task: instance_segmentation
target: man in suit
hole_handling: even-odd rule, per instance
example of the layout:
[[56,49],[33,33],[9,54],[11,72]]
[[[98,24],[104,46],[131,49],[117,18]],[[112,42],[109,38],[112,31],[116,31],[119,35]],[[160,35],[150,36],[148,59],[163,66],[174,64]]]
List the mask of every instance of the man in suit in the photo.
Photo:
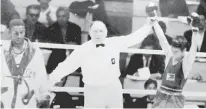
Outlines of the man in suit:
[[[146,54],[136,54],[132,55],[129,63],[125,73],[131,75],[138,74],[138,69],[146,67],[150,68],[149,69],[151,74],[160,74],[158,73],[162,74],[164,71],[165,65],[164,61],[164,57],[162,56]],[[147,49],[151,50],[156,49],[158,48],[158,44],[154,39],[153,41],[153,37],[148,37],[144,39],[140,48],[143,49]]]
[[15,7],[11,1],[12,0],[1,0],[1,24],[6,25],[8,27],[9,26],[9,22],[14,19],[19,19],[20,17],[20,16]]
[[[200,19],[200,24],[198,28],[199,28],[199,35],[201,36],[197,37],[198,41],[198,47],[197,51],[200,52],[206,52],[206,20],[204,16],[205,15],[199,15]],[[184,33],[184,37],[187,39],[188,43],[187,51],[190,49],[191,45],[192,31],[193,30],[189,30]]]
[[[51,43],[66,44],[75,44],[80,45],[81,43],[81,28],[75,24],[71,22],[68,21],[69,17],[69,12],[68,8],[63,7],[59,7],[57,10],[56,14],[57,16],[57,22],[56,22],[49,27],[47,33],[48,38]],[[57,67],[58,63],[59,63],[65,60],[67,55],[68,55],[70,51],[63,49],[53,49],[51,54],[48,60],[47,69],[47,73],[49,73],[49,74]]]
[[204,15],[206,18],[206,1],[205,0],[201,0],[199,5],[197,9],[197,13],[201,15]]
[[33,43],[34,41],[45,42],[47,40],[46,37],[46,29],[47,29],[42,23],[38,22],[38,20],[40,13],[40,6],[38,5],[29,5],[26,9],[26,19],[24,21],[26,30],[26,34],[25,32],[27,38],[29,38]]
[[[166,34],[167,28],[166,24],[162,21],[158,21],[159,24],[163,31],[163,33],[164,33],[167,40],[170,45],[172,42],[172,38],[168,35]],[[157,39],[157,35],[153,27],[153,33],[148,36],[149,37],[153,37],[152,41],[153,40],[158,41],[157,44],[158,43],[159,43],[158,37]],[[156,49],[160,50],[161,47],[160,46]]]
[[187,16],[189,15],[189,11],[185,0],[159,0],[159,4],[161,15],[162,17],[166,17],[177,18],[179,16]]

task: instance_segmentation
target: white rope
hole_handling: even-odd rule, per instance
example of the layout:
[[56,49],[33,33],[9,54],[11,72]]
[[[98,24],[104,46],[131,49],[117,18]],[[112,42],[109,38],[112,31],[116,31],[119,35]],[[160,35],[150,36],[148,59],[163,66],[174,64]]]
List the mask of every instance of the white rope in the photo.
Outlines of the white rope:
[[[156,90],[150,90],[134,89],[123,89],[123,93],[133,94],[148,95],[154,95],[156,94]],[[74,92],[84,92],[84,88],[78,87],[53,87],[51,91],[60,92],[67,92],[69,93]],[[192,97],[199,98],[197,97],[205,98],[200,100],[202,101],[202,100],[206,101],[206,92],[193,92],[183,91],[183,95],[187,98]]]
[[[49,48],[56,49],[75,49],[81,45],[75,45],[59,44],[45,43],[37,42],[32,43],[40,48],[46,48],[51,49]],[[129,49],[125,49],[120,52],[127,53],[142,54],[152,54],[161,55],[165,55],[164,51],[160,50],[147,50],[143,49],[131,48],[127,48]],[[200,52],[199,52],[195,55],[198,57],[206,57],[206,53]],[[2,40],[3,43],[1,44],[8,43],[8,41],[4,40]]]
[[[48,48],[63,49],[74,49],[80,45],[73,45],[59,44],[43,43],[39,43],[39,42],[37,43],[33,43],[36,45],[40,47],[41,48]],[[146,54],[151,54],[162,55],[166,54],[161,50],[151,50],[139,49],[129,48],[121,51],[121,52],[127,53]],[[200,52],[199,52],[195,55],[198,57],[206,57],[206,53]]]

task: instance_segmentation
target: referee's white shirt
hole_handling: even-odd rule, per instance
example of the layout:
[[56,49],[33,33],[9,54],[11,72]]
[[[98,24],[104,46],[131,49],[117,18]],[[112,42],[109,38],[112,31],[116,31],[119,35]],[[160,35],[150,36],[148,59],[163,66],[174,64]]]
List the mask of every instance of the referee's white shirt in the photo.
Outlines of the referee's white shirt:
[[147,25],[145,25],[137,31],[129,35],[125,36],[106,38],[104,42],[105,46],[96,47],[96,44],[91,41],[89,41],[80,46],[74,50],[70,56],[68,56],[66,60],[58,65],[56,69],[50,75],[50,81],[54,84],[59,81],[65,76],[73,72],[80,67],[82,68],[83,81],[85,84],[98,85],[106,85],[113,82],[117,80],[120,75],[119,64],[119,59],[120,51],[136,44],[142,41],[149,33],[151,29],[151,26]]

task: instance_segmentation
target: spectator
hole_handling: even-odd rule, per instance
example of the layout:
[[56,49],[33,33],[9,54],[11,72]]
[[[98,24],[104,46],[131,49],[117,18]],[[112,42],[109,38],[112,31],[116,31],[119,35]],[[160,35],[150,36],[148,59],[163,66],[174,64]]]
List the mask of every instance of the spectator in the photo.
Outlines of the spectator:
[[32,42],[35,41],[44,42],[46,40],[46,36],[45,31],[46,33],[46,28],[43,24],[38,21],[38,20],[40,13],[40,6],[38,5],[29,5],[26,10],[26,19],[24,21],[26,29],[26,37],[30,39]]
[[[199,28],[199,32],[200,36],[197,37],[199,43],[198,44],[198,52],[206,52],[206,21],[204,16],[202,15],[200,15],[200,21],[201,23],[199,27],[197,28]],[[187,39],[188,43],[187,52],[190,48],[191,44],[192,30],[189,30],[184,33],[184,37]]]
[[111,26],[111,22],[109,22],[109,19],[107,14],[105,8],[104,0],[87,0],[85,1],[78,1],[72,2],[69,8],[70,8],[71,12],[79,16],[80,17],[84,17],[82,18],[86,17],[87,12],[89,12],[93,14],[93,21],[94,21],[98,20],[103,22],[105,23],[107,28],[108,28],[108,36],[113,36],[120,35],[120,31],[116,30],[118,29],[112,25]]
[[[154,101],[155,95],[147,95],[141,98],[137,98],[133,103],[132,108],[151,108]],[[157,82],[157,81],[150,79],[146,81],[144,85],[145,90],[156,90],[158,85]]]
[[204,15],[205,19],[206,17],[206,0],[201,0],[199,5],[197,9],[197,13],[200,15]]
[[46,26],[47,27],[54,23],[56,21],[56,17],[55,12],[56,14],[56,8],[53,7],[48,4],[52,1],[50,0],[36,0],[40,3],[41,13],[40,11],[40,16],[38,20],[40,22]]
[[[166,34],[167,28],[166,24],[162,21],[160,21],[158,22],[164,33],[166,37],[166,38],[170,45],[171,45],[172,41],[172,38]],[[153,29],[153,33],[152,35],[151,33],[149,37],[153,37],[153,40],[157,40],[159,44],[159,41],[156,35],[154,28]],[[160,48],[161,48],[161,47],[160,46]]]
[[[71,22],[68,21],[69,17],[69,12],[68,8],[63,7],[59,7],[57,10],[56,14],[57,18],[57,21],[48,28],[48,32],[47,34],[49,41],[53,43],[66,44],[75,44],[80,45],[81,43],[81,28],[75,24]],[[65,60],[66,56],[66,52],[67,53],[65,49],[53,49],[51,54],[48,60],[47,69],[47,73],[49,73],[49,74],[55,69],[58,64],[59,63]]]
[[98,8],[94,10],[93,15],[93,21],[98,20],[103,21],[106,25],[106,26],[108,29],[108,35],[111,36],[115,36],[120,35],[121,32],[119,32],[121,31],[116,28],[118,27],[115,27],[113,23],[110,21],[109,22],[109,18],[106,12],[104,0],[95,0],[95,4],[98,4],[99,6]]
[[[138,74],[138,69],[146,67],[149,67],[150,73],[153,75],[159,75],[158,79],[159,78],[160,78],[159,72],[161,75],[164,71],[165,66],[164,59],[163,57],[162,59],[162,56],[147,54],[135,54],[133,55],[132,55],[129,63],[125,73],[131,75]],[[141,47],[139,48],[143,49],[147,49],[152,50],[157,49],[158,45],[158,44],[155,40],[154,41],[152,37],[146,37],[142,43]]]
[[9,22],[13,19],[19,19],[20,17],[19,13],[17,12],[14,6],[10,0],[1,0],[1,24],[6,25],[8,28]]
[[162,18],[163,17],[170,17],[175,18],[179,16],[187,16],[189,15],[189,11],[185,0],[159,0],[159,5]]

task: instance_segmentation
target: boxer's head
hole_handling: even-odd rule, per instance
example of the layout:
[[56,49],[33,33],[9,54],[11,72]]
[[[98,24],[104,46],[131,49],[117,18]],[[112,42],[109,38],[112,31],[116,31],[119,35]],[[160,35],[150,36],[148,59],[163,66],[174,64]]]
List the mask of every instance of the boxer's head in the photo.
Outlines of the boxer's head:
[[24,20],[18,19],[14,19],[10,21],[9,26],[9,32],[11,36],[11,40],[13,44],[19,45],[23,44],[25,35],[25,25],[23,21]]
[[106,37],[107,37],[107,33],[108,31],[105,24],[101,21],[94,21],[91,26],[89,33],[90,36],[92,41],[97,44],[103,43]]
[[186,50],[187,44],[187,39],[183,36],[175,36],[177,37],[173,38],[172,42],[171,47],[173,54],[174,59],[176,60],[180,60],[184,55]]

